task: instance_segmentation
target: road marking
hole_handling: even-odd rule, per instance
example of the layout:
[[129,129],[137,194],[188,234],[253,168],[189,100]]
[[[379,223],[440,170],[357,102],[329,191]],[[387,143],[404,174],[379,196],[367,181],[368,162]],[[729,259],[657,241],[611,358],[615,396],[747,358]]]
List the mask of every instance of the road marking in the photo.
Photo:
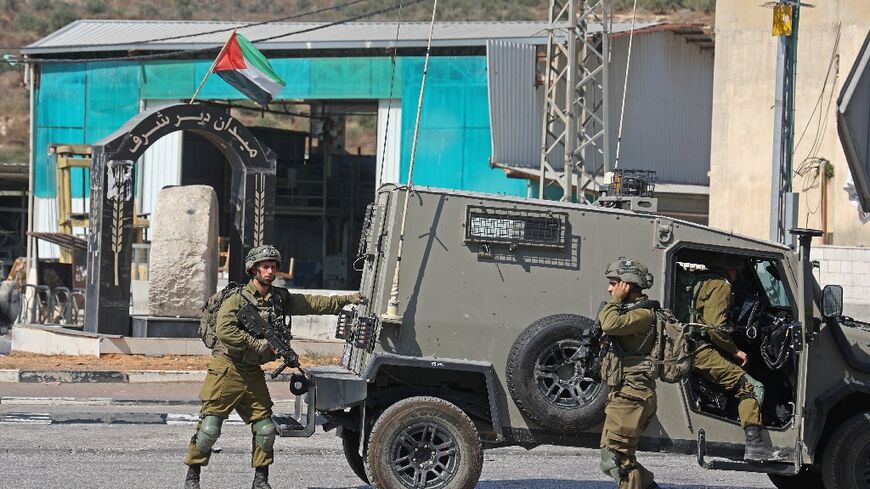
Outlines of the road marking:
[[[166,415],[166,425],[186,425],[198,423],[200,416],[197,414],[190,414],[168,413]],[[231,413],[227,420],[224,421],[224,424],[231,425],[244,425],[244,423],[237,413]]]
[[0,424],[31,424],[48,425],[52,423],[51,416],[47,413],[13,413],[0,414]]

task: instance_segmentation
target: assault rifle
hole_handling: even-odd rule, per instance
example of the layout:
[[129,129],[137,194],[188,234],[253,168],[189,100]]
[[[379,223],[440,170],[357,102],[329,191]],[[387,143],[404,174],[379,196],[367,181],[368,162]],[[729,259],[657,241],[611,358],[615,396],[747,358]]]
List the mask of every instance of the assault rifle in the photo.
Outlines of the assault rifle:
[[242,328],[254,337],[263,338],[267,340],[269,344],[278,355],[283,358],[283,363],[274,371],[270,374],[272,379],[275,379],[282,371],[288,367],[295,368],[299,367],[299,359],[297,353],[291,348],[290,343],[292,336],[287,329],[279,325],[273,325],[264,320],[255,306],[249,303],[241,307],[238,314],[238,318]]

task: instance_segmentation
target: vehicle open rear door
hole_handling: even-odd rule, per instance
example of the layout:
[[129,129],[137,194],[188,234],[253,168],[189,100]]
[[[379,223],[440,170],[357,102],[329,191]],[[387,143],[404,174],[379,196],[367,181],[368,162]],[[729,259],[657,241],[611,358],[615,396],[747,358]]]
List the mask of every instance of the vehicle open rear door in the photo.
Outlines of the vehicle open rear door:
[[862,48],[843,86],[838,100],[837,117],[838,132],[854,182],[857,200],[863,212],[870,212],[870,47],[870,33],[868,33]]

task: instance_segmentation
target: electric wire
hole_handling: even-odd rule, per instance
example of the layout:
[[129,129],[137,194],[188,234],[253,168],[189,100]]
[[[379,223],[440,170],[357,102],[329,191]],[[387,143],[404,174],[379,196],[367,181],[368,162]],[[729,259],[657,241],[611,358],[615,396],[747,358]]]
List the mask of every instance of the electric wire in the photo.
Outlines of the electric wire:
[[[206,48],[179,50],[167,52],[143,55],[88,58],[24,58],[19,62],[29,64],[42,64],[46,63],[61,64],[70,64],[90,62],[135,61],[142,61],[177,58],[187,55],[205,54],[219,51],[222,46],[214,46]],[[338,20],[282,34],[249,40],[254,44],[321,30],[388,13],[398,9],[400,4],[395,4],[388,7],[370,11]],[[403,0],[405,6],[421,3],[426,0]]]
[[[792,172],[803,179],[801,191],[806,192],[812,189],[819,188],[821,176],[826,170],[829,160],[818,156],[828,127],[829,118],[824,115],[830,114],[834,98],[836,84],[839,76],[839,57],[838,52],[841,33],[841,24],[838,24],[832,50],[827,69],[820,93],[804,128],[793,150],[794,155],[807,133],[814,120],[818,116],[816,130],[807,154]],[[808,228],[810,216],[815,215],[821,208],[822,200],[821,195],[815,205],[811,205],[807,197],[807,210],[805,218],[805,224]],[[827,93],[827,102],[824,101]]]
[[[196,38],[201,36],[231,31],[235,29],[241,29],[282,22],[296,19],[336,10],[335,11],[365,2],[368,0],[353,0],[347,2],[304,12],[268,20],[245,23],[230,27],[222,28],[190,34],[170,36],[136,41],[136,43],[145,44],[180,39]],[[100,47],[113,46],[125,46],[131,44],[128,42],[121,42],[117,43],[104,43],[99,45]],[[4,45],[0,50],[15,50],[20,49],[20,46],[9,47]]]
[[[366,2],[368,0],[353,0],[347,2],[291,15],[268,20],[241,24],[237,26],[217,29],[192,34],[171,36],[141,41],[137,41],[137,43],[148,43],[161,42],[171,40],[193,38],[206,35],[227,32],[237,29],[241,29],[277,23],[327,12],[340,10],[354,5]],[[130,43],[106,43],[99,46],[122,46]]]
[[392,104],[394,93],[395,78],[397,54],[402,18],[402,0],[400,0],[397,17],[395,42],[391,58],[391,67],[390,86],[388,99],[387,112],[385,119],[384,139],[379,172],[378,185],[383,184],[383,179],[389,136],[390,115],[392,111]]

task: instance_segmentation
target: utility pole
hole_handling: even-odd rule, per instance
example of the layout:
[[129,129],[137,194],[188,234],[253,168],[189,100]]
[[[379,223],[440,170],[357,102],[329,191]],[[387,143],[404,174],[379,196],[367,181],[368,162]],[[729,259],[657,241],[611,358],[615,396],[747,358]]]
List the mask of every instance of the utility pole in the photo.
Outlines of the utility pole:
[[[794,246],[794,236],[787,231],[797,226],[799,194],[792,190],[792,167],[794,136],[794,113],[795,77],[799,20],[801,3],[796,0],[779,0],[773,7],[773,34],[779,37],[777,53],[776,83],[772,162],[770,240]],[[802,6],[812,7],[809,3]]]
[[[548,42],[546,56],[544,117],[542,127],[542,145],[540,165],[539,198],[543,199],[547,180],[556,180],[563,191],[561,200],[567,202],[574,201],[575,171],[579,171],[581,180],[575,187],[580,188],[590,181],[593,175],[609,163],[609,132],[607,104],[608,64],[610,54],[611,0],[550,0]],[[562,159],[562,173],[554,169],[554,163]],[[600,30],[592,32],[590,26],[600,26]],[[601,165],[595,164],[596,157],[603,159]]]

